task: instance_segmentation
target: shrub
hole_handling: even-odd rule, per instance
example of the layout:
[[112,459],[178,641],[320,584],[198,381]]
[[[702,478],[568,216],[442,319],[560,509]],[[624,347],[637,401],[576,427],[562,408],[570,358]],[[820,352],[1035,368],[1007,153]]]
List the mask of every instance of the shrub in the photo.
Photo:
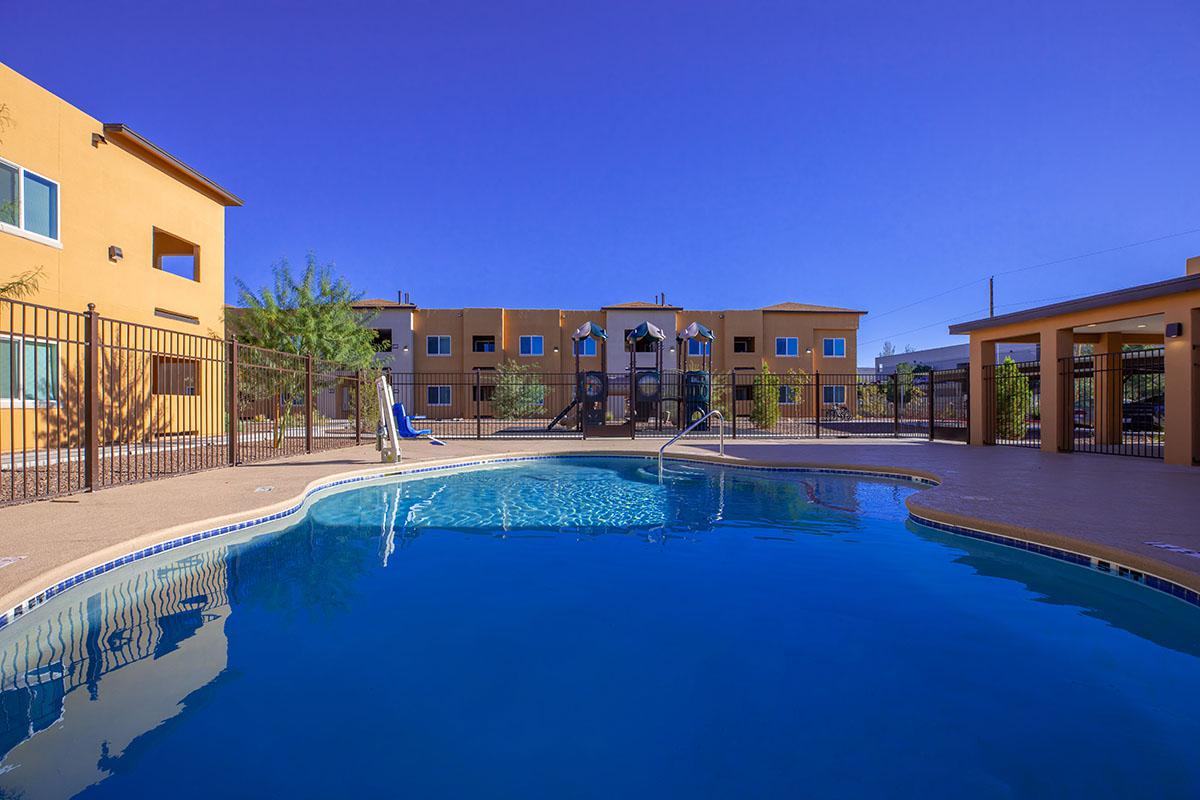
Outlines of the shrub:
[[1010,356],[1001,364],[996,367],[994,375],[995,407],[996,414],[995,425],[995,433],[998,438],[1013,439],[1024,439],[1028,429],[1027,421],[1032,405],[1033,398],[1028,379]]
[[762,365],[762,372],[755,377],[752,393],[752,408],[750,416],[751,421],[758,427],[764,429],[771,429],[777,424],[780,418],[779,395],[781,382],[779,376],[771,372],[765,360]]

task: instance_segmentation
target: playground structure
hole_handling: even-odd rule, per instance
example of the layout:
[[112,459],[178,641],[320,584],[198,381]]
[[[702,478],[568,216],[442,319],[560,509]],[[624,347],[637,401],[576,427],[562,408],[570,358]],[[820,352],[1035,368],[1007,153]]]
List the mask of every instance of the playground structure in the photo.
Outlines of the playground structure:
[[[680,430],[696,422],[695,431],[706,431],[710,428],[707,417],[712,405],[713,348],[716,337],[711,330],[697,322],[693,322],[677,335],[677,366],[680,385],[678,393],[678,417]],[[699,369],[690,369],[693,357],[699,360]],[[698,344],[699,353],[693,356],[691,352],[693,342]]]

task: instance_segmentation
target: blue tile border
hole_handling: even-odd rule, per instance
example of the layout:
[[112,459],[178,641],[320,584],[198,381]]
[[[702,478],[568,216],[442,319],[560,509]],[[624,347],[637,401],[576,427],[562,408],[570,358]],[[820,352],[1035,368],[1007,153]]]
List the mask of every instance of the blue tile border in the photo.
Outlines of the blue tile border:
[[[135,551],[62,580],[31,597],[0,615],[0,629],[65,590],[124,565],[176,548],[291,516],[299,512],[313,495],[336,487],[371,481],[500,464],[575,458],[632,459],[654,462],[654,456],[622,453],[564,453],[502,457],[410,468],[398,467],[392,471],[353,476],[320,484],[306,491],[299,501],[288,508],[268,515],[182,536]],[[1166,580],[1085,556],[1020,540],[928,520],[911,513],[910,518],[920,524],[940,530],[995,542],[1120,574],[1199,606],[1200,602],[1196,592]],[[674,456],[665,458],[665,462],[705,464],[736,470],[810,474],[842,475],[897,480],[924,486],[938,486],[939,482],[930,478],[896,471],[812,466],[782,466],[735,464],[706,459]]]
[[1200,593],[1169,580],[1112,561],[1022,539],[932,520],[909,511],[909,519],[920,525],[937,530],[1022,550],[1127,579],[1176,598],[1200,608]]

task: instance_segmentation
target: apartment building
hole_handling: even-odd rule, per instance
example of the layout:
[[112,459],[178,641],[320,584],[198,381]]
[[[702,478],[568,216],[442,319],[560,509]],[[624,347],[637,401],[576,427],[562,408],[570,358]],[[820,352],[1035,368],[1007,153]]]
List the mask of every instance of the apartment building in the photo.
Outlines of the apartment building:
[[[374,315],[370,324],[377,332],[382,364],[395,372],[460,373],[493,369],[509,359],[547,373],[567,373],[575,371],[574,332],[586,321],[596,322],[610,334],[606,362],[601,364],[601,348],[585,341],[580,357],[581,368],[616,373],[628,371],[630,357],[623,344],[624,335],[643,322],[650,322],[666,332],[664,367],[675,368],[678,333],[695,321],[709,328],[715,335],[712,354],[714,371],[759,370],[765,362],[773,372],[856,374],[857,328],[865,311],[789,302],[756,309],[692,310],[678,306],[639,301],[616,304],[589,310],[479,308],[425,309],[405,301],[403,294],[400,300],[362,300],[355,307]],[[652,366],[655,358],[652,352],[636,353],[638,367]],[[690,355],[699,355],[704,344],[692,342]]]

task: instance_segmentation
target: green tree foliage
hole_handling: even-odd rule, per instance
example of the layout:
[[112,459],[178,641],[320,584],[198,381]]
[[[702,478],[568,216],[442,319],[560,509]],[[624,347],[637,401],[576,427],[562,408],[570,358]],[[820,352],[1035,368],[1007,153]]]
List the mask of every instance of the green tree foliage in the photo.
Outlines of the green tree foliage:
[[532,365],[523,365],[511,359],[497,366],[497,380],[492,398],[493,415],[498,418],[525,418],[542,414],[545,410],[546,388]]
[[335,275],[333,264],[320,265],[310,252],[303,274],[297,279],[285,259],[272,266],[274,285],[255,292],[238,279],[240,309],[227,317],[227,328],[240,342],[253,348],[239,348],[239,405],[261,414],[269,408],[274,422],[274,447],[280,447],[289,429],[303,422],[306,356],[314,357],[314,393],[334,384],[333,370],[361,370],[372,366],[375,352],[373,331],[366,325],[371,321],[350,305],[358,296],[344,278]]
[[[39,267],[20,274],[0,284],[0,297],[14,299],[19,299],[30,296],[36,292],[39,286],[39,281],[43,274],[43,268]],[[0,220],[3,220],[3,206],[0,206]]]
[[1020,370],[1015,361],[1009,356],[995,369],[994,380],[996,418],[996,434],[998,438],[1011,439],[1025,439],[1028,427],[1028,417],[1032,408],[1032,394],[1028,379]]
[[873,381],[859,384],[857,388],[858,399],[857,410],[858,416],[866,418],[882,418],[891,415],[888,399],[889,389],[885,383]]
[[752,391],[752,398],[751,421],[758,427],[764,429],[771,429],[778,423],[780,416],[779,394],[781,383],[780,376],[771,372],[767,363],[763,361],[761,374],[756,375]]

